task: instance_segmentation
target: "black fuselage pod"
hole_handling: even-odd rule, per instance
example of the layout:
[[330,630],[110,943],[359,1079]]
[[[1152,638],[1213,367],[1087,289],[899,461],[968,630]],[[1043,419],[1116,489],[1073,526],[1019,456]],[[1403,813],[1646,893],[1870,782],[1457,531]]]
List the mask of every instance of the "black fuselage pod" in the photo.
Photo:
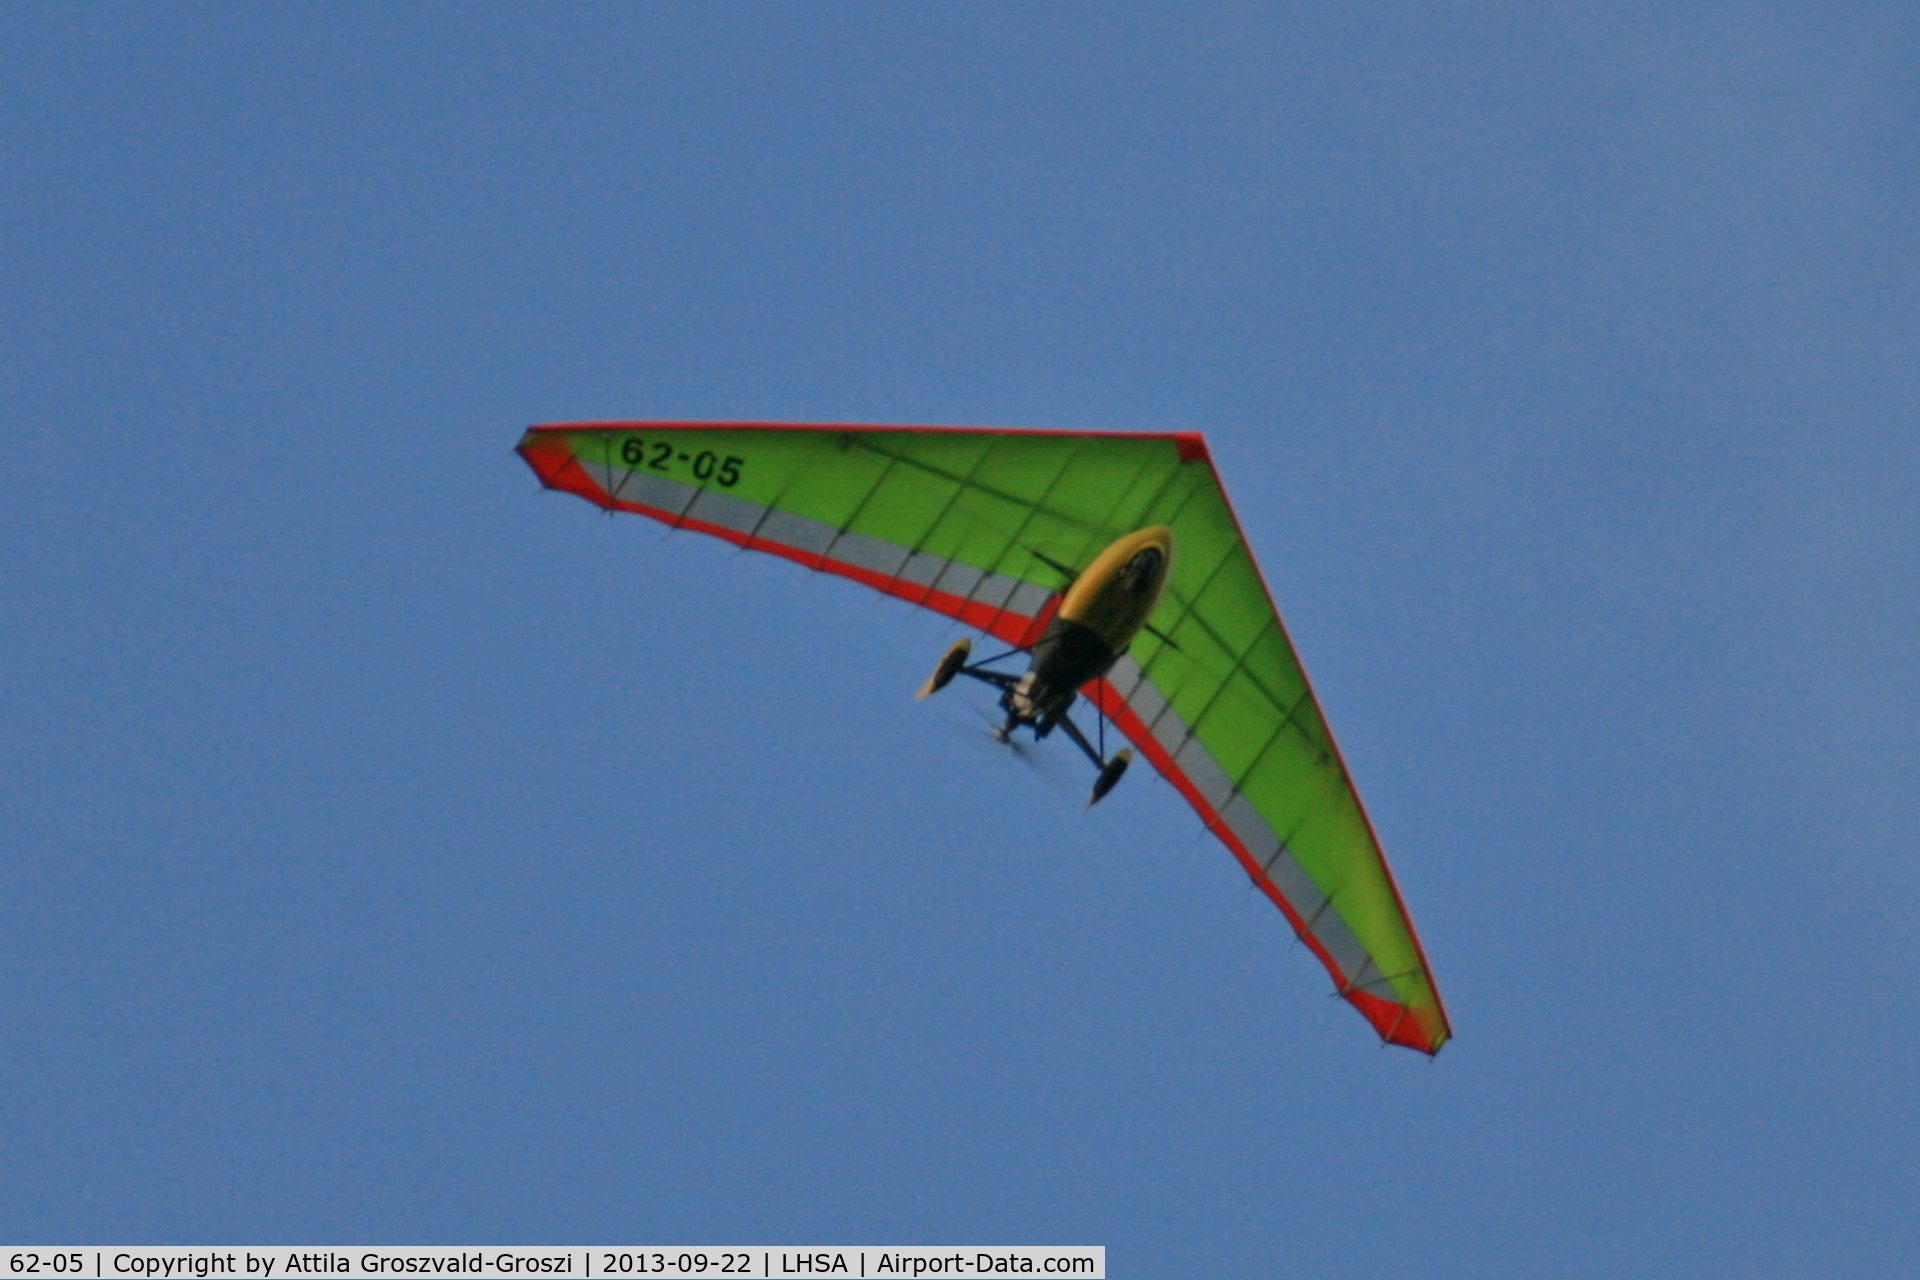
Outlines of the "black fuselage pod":
[[1033,648],[1031,667],[1000,701],[1013,723],[1031,723],[1038,736],[1044,736],[1071,706],[1079,689],[1107,672],[1150,616],[1166,583],[1172,556],[1171,530],[1155,526],[1123,537],[1102,551],[1068,589],[1055,616]]
[[1041,736],[1069,709],[1079,688],[1105,674],[1118,656],[1104,637],[1088,626],[1057,616],[1033,647],[1031,667],[1003,699],[1006,710],[1017,713],[1022,721],[1035,722]]

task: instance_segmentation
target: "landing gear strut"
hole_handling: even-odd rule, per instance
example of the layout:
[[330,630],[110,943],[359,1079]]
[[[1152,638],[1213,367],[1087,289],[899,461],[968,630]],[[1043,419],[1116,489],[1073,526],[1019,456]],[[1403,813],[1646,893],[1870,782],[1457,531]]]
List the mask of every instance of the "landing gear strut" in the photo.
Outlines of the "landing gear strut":
[[[923,699],[945,687],[957,676],[963,675],[997,687],[1001,693],[1000,703],[1007,721],[993,730],[996,740],[1010,743],[1012,732],[1023,724],[1032,729],[1036,740],[1043,739],[1056,727],[1062,728],[1098,771],[1087,808],[1099,802],[1116,786],[1133,760],[1133,749],[1123,748],[1109,759],[1089,741],[1067,712],[1074,698],[1070,688],[1061,702],[1056,694],[1046,699],[1046,705],[1036,705],[1032,697],[1033,673],[1020,677],[987,669],[988,665],[1021,651],[1015,650],[979,664],[968,664],[972,641],[963,638],[949,647],[915,698]],[[1104,718],[1101,722],[1103,747],[1104,743]]]
[[1103,758],[1100,752],[1087,739],[1076,723],[1062,711],[1057,722],[1099,771],[1087,807],[1091,808],[1110,792],[1126,772],[1134,756],[1132,748],[1124,748],[1109,758]]

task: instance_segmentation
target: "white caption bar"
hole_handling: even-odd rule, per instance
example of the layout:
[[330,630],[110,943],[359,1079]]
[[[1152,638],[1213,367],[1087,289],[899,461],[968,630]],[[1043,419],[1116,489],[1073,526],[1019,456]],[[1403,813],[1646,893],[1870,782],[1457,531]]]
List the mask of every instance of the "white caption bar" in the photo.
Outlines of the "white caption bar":
[[0,1246],[0,1280],[289,1280],[324,1276],[425,1278],[569,1277],[576,1280],[665,1277],[755,1278],[830,1277],[879,1278],[976,1276],[1047,1276],[1105,1280],[1105,1246],[841,1246],[293,1247],[196,1247]]

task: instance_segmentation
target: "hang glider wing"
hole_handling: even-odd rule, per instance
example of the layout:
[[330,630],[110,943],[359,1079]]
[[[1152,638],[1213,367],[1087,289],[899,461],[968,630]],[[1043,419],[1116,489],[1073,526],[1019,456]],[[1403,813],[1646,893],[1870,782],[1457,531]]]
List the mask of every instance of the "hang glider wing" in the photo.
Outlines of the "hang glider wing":
[[637,422],[542,426],[527,431],[518,450],[544,483],[609,509],[634,512],[859,581],[1023,647],[1040,637],[1067,583],[1061,567],[1083,565],[1117,537],[1152,524],[1172,527],[1176,547],[1171,578],[1153,618],[1108,676],[1083,690],[1182,794],[1327,968],[1341,994],[1390,1042],[1434,1054],[1451,1031],[1416,935],[1362,806],[1199,435]]

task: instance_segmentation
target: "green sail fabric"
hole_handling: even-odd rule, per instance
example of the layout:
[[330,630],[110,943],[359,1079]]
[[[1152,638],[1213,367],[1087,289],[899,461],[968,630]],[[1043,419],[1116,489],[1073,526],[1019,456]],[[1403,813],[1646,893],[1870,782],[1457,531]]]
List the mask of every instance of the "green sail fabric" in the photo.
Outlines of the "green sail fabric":
[[1024,647],[1039,637],[1068,582],[1055,565],[1082,566],[1116,538],[1161,523],[1175,533],[1171,577],[1150,625],[1108,675],[1082,690],[1188,800],[1327,968],[1341,994],[1390,1042],[1434,1053],[1451,1036],[1445,1012],[1384,857],[1199,435],[721,423],[635,423],[546,425],[528,430],[518,449],[546,486],[855,579]]

